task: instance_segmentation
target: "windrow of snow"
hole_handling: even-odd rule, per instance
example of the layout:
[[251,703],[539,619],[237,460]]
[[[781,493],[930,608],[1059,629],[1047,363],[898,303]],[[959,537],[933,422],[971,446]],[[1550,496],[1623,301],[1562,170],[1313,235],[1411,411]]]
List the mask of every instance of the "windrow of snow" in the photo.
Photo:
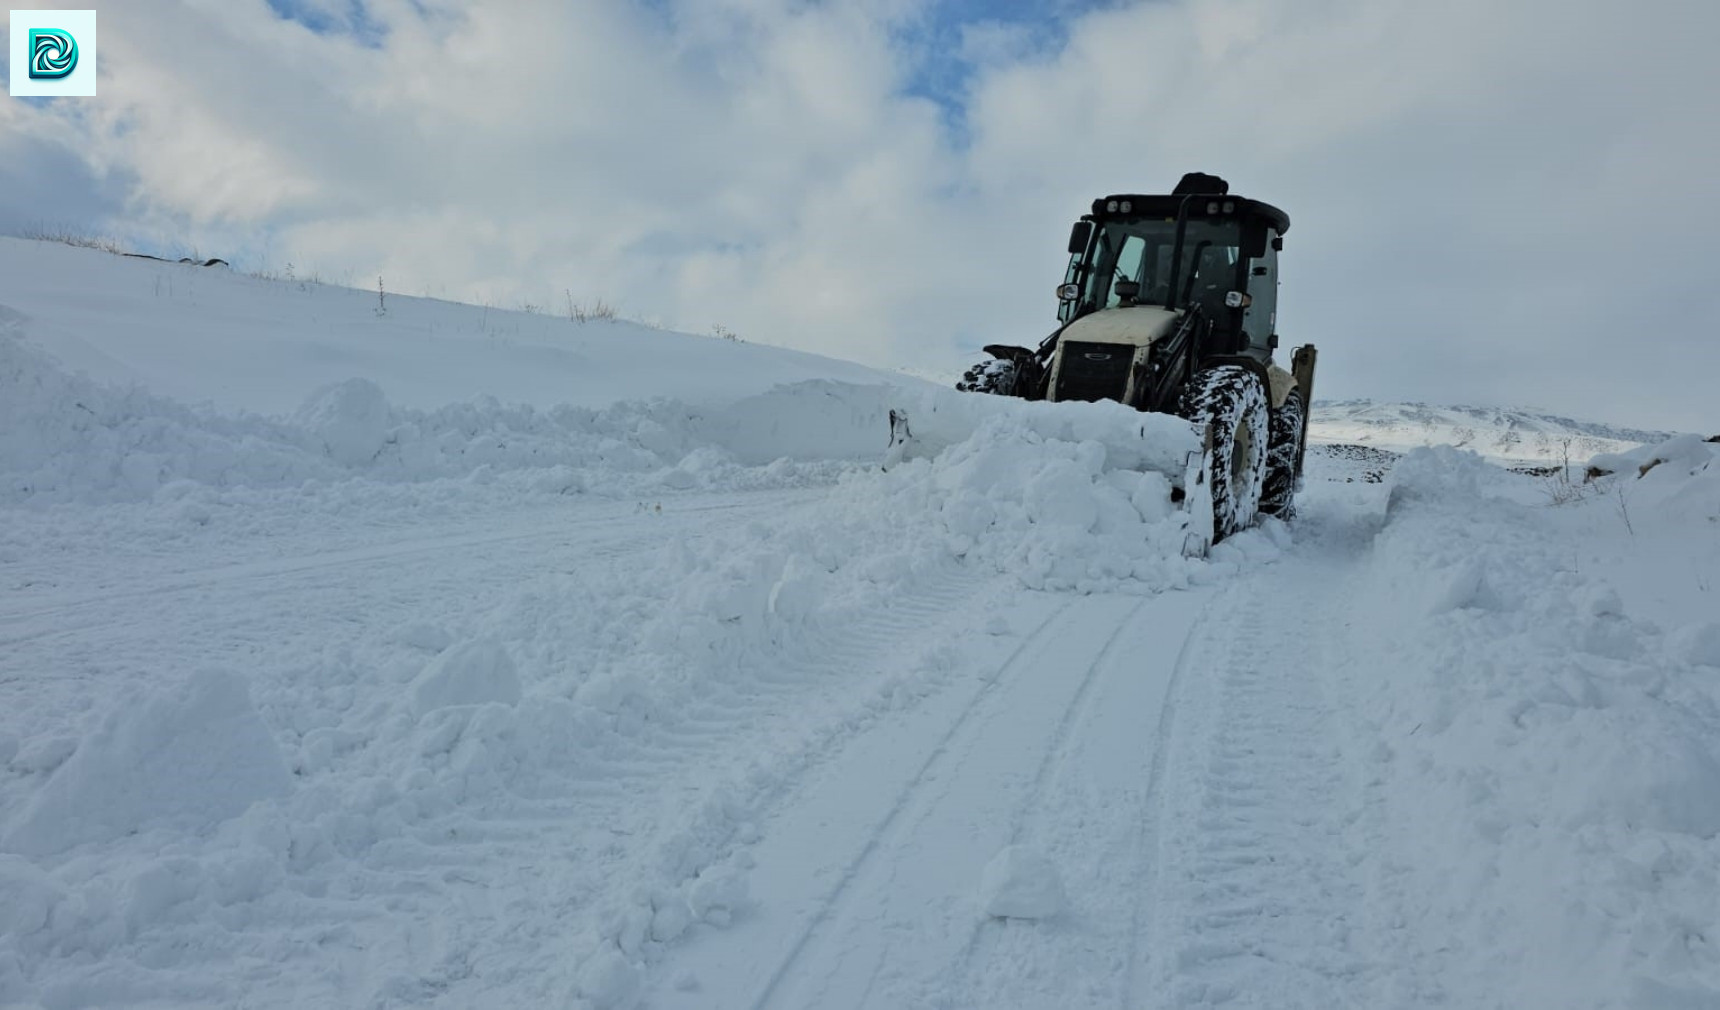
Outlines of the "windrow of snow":
[[289,419],[189,408],[136,387],[115,387],[69,373],[42,351],[0,329],[0,504],[112,503],[184,496],[183,482],[212,490],[291,488],[309,481],[331,482],[358,477],[381,482],[422,482],[528,471],[562,491],[598,487],[622,494],[730,486],[767,486],[808,476],[805,468],[791,466],[762,478],[742,471],[779,460],[808,463],[881,459],[888,439],[888,405],[901,396],[896,387],[810,380],[721,406],[696,408],[676,401],[624,402],[600,409],[563,406],[545,410],[486,399],[429,410],[394,407],[376,383],[357,377],[316,390]]
[[[1031,587],[1092,589],[1126,584],[1158,588],[1183,583],[1190,568],[1181,557],[1194,543],[1187,513],[1172,509],[1171,492],[1199,448],[1192,427],[1176,418],[1144,414],[1111,403],[1041,404],[936,390],[809,380],[717,407],[695,408],[674,401],[624,402],[599,410],[563,406],[546,411],[484,399],[429,411],[394,407],[374,382],[355,378],[322,388],[287,420],[185,407],[136,388],[116,388],[70,373],[15,336],[0,333],[0,501],[41,507],[63,503],[159,502],[206,525],[224,506],[255,492],[362,480],[369,484],[507,480],[530,489],[639,497],[680,491],[780,487],[827,480],[856,466],[861,474],[840,495],[854,513],[840,520],[919,528],[932,516],[947,551],[1018,573]],[[878,476],[872,468],[885,457],[891,409],[905,410],[916,430],[913,458]],[[1246,538],[1219,553],[1222,561],[1250,550]]]
[[[1612,463],[1663,460],[1652,471],[1579,497],[1552,494],[1450,446],[1412,450],[1392,469],[1386,517],[1355,593],[1352,686],[1358,701],[1357,761],[1369,769],[1367,830],[1387,833],[1368,842],[1386,858],[1376,887],[1397,907],[1420,910],[1421,922],[1376,923],[1388,961],[1405,972],[1396,1001],[1502,1006],[1710,1006],[1720,991],[1720,952],[1709,940],[1720,877],[1720,648],[1712,591],[1702,580],[1720,566],[1713,533],[1720,514],[1720,474],[1710,447],[1679,441],[1632,452]],[[1679,570],[1706,551],[1706,568]]]

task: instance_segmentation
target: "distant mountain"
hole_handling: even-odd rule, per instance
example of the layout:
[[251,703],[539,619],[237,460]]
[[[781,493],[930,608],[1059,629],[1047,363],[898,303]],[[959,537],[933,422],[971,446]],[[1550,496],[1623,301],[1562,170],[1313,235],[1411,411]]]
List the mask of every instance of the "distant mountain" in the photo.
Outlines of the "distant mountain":
[[1398,453],[1419,446],[1444,444],[1469,449],[1487,458],[1507,462],[1582,462],[1599,453],[1620,451],[1641,444],[1662,441],[1674,433],[1625,428],[1520,409],[1430,405],[1415,403],[1382,403],[1366,400],[1316,402],[1311,421],[1311,443],[1359,445]]

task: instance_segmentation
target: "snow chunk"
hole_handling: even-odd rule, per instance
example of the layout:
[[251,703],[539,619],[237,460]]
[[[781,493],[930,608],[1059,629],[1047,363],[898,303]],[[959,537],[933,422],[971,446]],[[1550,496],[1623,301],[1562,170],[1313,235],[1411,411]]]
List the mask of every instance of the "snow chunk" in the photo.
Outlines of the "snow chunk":
[[1393,512],[1409,501],[1453,501],[1471,503],[1484,497],[1481,488],[1497,480],[1502,471],[1488,464],[1476,453],[1447,446],[1416,448],[1407,453],[1394,465],[1388,478],[1387,513]]
[[338,463],[350,466],[360,465],[375,459],[386,443],[390,420],[389,408],[381,388],[369,380],[355,378],[321,388],[306,399],[295,415],[295,421],[321,440],[326,454]]
[[1427,613],[1435,615],[1468,608],[1490,609],[1497,603],[1486,580],[1484,567],[1480,559],[1472,558],[1459,563],[1450,570],[1430,577],[1436,579],[1433,590],[1428,597]]
[[746,876],[739,868],[723,864],[705,868],[690,884],[687,893],[687,902],[690,911],[697,919],[717,925],[726,925],[735,914],[745,909],[749,900],[749,889]]
[[1024,498],[1028,516],[1034,523],[1064,525],[1085,532],[1093,528],[1099,517],[1099,507],[1095,500],[1092,475],[1073,460],[1052,460],[1026,483]]
[[638,968],[615,948],[609,947],[598,951],[585,962],[579,973],[579,993],[597,1010],[619,1010],[636,1005],[642,984],[642,977]]
[[253,707],[245,679],[230,672],[208,671],[195,675],[174,690],[123,700],[45,783],[4,839],[4,848],[27,855],[49,855],[79,844],[111,840],[153,825],[199,830],[243,812],[256,801],[288,793],[291,780],[276,741]]
[[1059,874],[1053,864],[1044,856],[1023,846],[1011,845],[1000,851],[986,866],[983,873],[980,892],[981,907],[988,916],[1005,918],[1038,919],[1053,916],[1062,911],[1065,905],[1065,897]]
[[464,642],[452,647],[432,661],[412,684],[415,713],[421,716],[431,711],[446,707],[492,703],[516,705],[523,695],[513,660],[505,648],[494,639],[482,638]]
[[1670,635],[1667,641],[1675,656],[1691,664],[1720,667],[1720,621],[1709,621],[1682,628]]

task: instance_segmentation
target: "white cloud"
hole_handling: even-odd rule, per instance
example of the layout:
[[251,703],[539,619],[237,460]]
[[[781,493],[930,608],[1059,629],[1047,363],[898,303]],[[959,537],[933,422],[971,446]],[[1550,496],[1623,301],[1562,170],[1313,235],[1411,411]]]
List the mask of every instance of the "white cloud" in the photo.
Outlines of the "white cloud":
[[[746,337],[905,367],[952,369],[984,341],[1034,342],[1050,330],[1067,226],[1097,194],[1168,187],[1184,170],[1208,170],[1292,213],[1282,314],[1287,339],[1322,343],[1325,394],[1523,401],[1646,424],[1703,425],[1719,355],[1703,254],[1720,220],[1720,139],[1707,127],[1720,78],[1704,47],[1720,27],[1720,10],[1704,0],[1447,0],[1181,0],[1098,10],[1072,17],[1061,50],[1019,22],[979,22],[948,34],[964,67],[962,133],[934,103],[908,94],[920,53],[904,50],[899,28],[943,16],[940,4],[669,0],[665,3],[377,0],[361,20],[382,34],[322,34],[277,17],[262,0],[134,0],[102,10],[103,83],[91,104],[0,110],[0,151],[78,151],[112,215],[116,188],[125,193],[114,227],[219,252],[248,246],[281,263],[366,285],[380,272],[395,290],[548,305],[598,298],[691,331],[720,323]],[[354,26],[350,5],[323,10],[327,24]]]

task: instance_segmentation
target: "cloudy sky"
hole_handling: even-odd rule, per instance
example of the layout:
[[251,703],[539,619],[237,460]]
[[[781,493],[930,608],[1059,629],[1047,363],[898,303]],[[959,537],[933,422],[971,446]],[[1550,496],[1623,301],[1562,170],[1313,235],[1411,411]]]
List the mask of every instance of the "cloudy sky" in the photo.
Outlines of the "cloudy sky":
[[828,0],[124,0],[99,4],[100,90],[97,99],[0,99],[0,232],[44,228],[103,233],[158,252],[189,250],[324,279],[511,307],[603,300],[645,320],[947,377],[990,341],[1033,343],[1052,329],[1068,224],[1104,192],[1167,190],[1185,170],[1209,171],[1289,212],[1279,323],[1286,345],[1312,340],[1323,349],[1319,396],[1534,406],[1624,424],[1720,430],[1720,308],[1708,255],[1720,239],[1720,10],[1715,0]]

